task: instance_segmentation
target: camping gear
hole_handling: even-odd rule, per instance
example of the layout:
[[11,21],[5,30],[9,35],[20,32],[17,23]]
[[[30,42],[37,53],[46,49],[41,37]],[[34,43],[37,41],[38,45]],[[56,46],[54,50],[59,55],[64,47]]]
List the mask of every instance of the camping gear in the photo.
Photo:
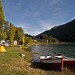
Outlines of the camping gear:
[[22,38],[23,43],[23,47],[25,42],[25,37]]
[[63,69],[63,57],[61,56],[50,56],[44,57],[46,56],[40,56],[40,63],[44,65],[46,67],[50,69],[57,70],[58,70],[62,71]]
[[5,48],[2,46],[0,46],[0,52],[6,52]]

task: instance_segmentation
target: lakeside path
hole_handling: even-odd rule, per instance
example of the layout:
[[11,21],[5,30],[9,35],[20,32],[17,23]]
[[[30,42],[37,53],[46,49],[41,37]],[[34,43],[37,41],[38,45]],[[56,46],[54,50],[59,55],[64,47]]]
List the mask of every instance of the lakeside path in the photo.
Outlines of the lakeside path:
[[[50,70],[46,68],[45,68],[39,64],[38,63],[34,63],[32,60],[32,53],[30,49],[28,48],[21,49],[18,47],[6,47],[4,48],[8,51],[5,53],[0,53],[0,75],[75,75],[75,67],[67,66],[65,64],[63,72]],[[25,57],[21,57],[21,54],[25,54]]]

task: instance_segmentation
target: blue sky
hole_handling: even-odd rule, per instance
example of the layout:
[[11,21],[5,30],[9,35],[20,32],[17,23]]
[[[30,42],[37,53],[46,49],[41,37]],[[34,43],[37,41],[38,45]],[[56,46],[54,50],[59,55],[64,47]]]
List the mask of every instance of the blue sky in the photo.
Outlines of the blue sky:
[[24,30],[24,32],[32,35],[36,35],[46,30],[48,30],[53,27],[57,25],[60,25],[68,22],[74,19],[75,19],[75,0],[0,0],[2,1],[2,5],[4,10],[5,20],[9,21],[10,22],[16,26],[18,27],[22,27]]

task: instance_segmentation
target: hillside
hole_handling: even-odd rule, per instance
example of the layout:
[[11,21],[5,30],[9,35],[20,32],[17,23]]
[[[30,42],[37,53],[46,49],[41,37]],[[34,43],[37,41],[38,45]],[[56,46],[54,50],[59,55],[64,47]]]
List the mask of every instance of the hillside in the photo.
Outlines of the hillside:
[[56,26],[51,29],[44,32],[36,36],[36,37],[40,37],[41,34],[45,34],[49,36],[52,36],[56,38],[60,41],[65,42],[75,42],[75,19],[73,20],[72,21],[67,23],[63,25]]

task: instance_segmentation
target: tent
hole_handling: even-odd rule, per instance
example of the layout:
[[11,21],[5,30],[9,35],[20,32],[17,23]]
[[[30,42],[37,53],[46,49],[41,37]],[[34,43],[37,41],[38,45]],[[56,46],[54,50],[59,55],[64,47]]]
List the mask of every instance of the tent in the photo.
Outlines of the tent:
[[5,48],[2,46],[0,46],[0,52],[6,52]]

